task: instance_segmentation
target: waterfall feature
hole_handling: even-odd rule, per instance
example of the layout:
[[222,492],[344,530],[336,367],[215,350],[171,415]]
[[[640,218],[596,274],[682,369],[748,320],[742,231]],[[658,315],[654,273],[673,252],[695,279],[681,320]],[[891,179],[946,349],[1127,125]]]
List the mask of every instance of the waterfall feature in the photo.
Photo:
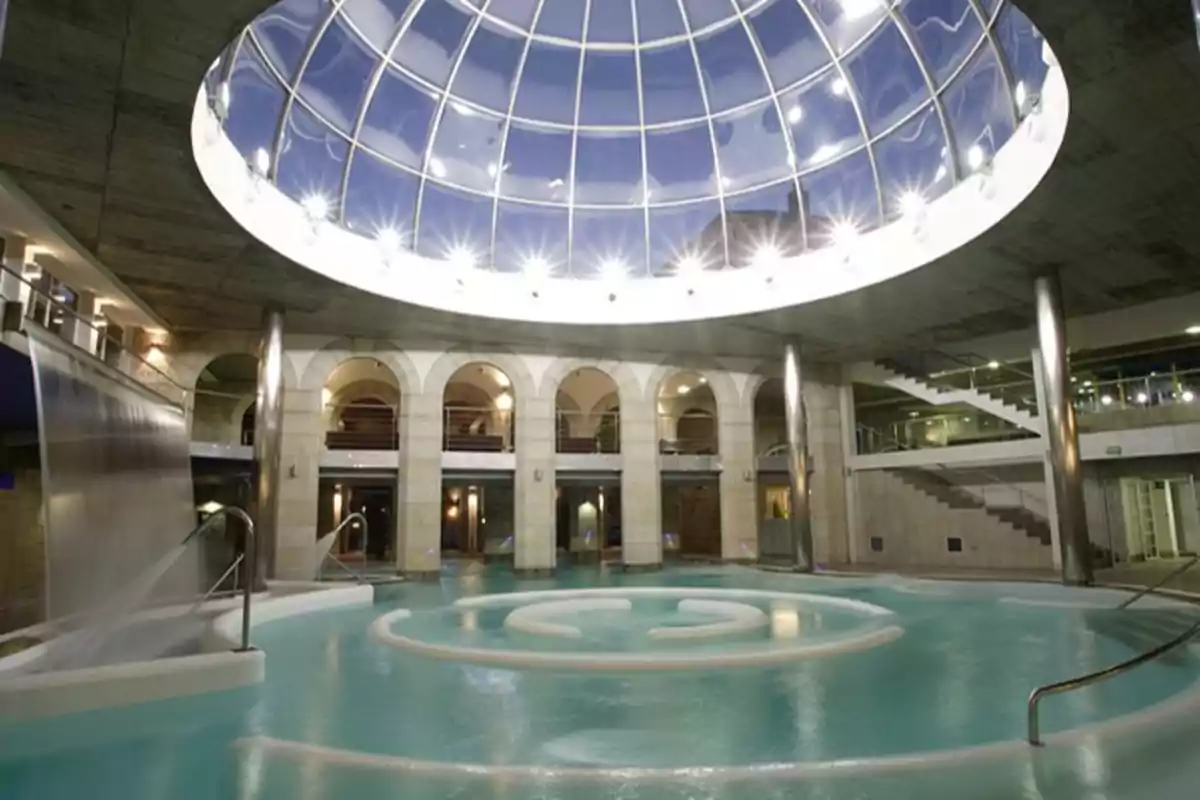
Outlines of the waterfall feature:
[[[183,549],[178,546],[196,523],[185,412],[127,377],[82,354],[52,335],[31,327],[28,333],[37,400],[46,542],[46,619],[67,620],[76,634],[68,637],[50,654],[53,668],[83,667],[109,658],[101,652],[133,611],[173,599],[187,603],[202,590],[201,558],[196,546]],[[138,657],[161,654],[176,640],[168,626],[155,625],[136,641]],[[121,637],[121,648],[134,646],[126,630]]]

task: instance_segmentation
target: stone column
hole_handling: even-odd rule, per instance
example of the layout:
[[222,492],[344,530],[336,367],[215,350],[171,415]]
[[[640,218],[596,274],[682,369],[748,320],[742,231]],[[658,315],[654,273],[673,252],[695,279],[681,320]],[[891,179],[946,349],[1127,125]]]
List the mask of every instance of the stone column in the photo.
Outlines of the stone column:
[[400,404],[399,427],[399,464],[397,490],[396,531],[396,568],[398,573],[417,578],[435,578],[440,570],[442,507],[442,445],[443,433],[442,396],[422,393],[402,396]]
[[[319,476],[321,456],[324,450],[324,431],[320,389],[303,389],[288,387],[283,400],[279,482],[277,490],[276,550],[274,562],[274,577],[283,580],[313,580],[317,570],[316,539],[326,531],[318,530]],[[255,443],[257,448],[260,428],[255,429]]]
[[808,434],[803,392],[799,342],[789,339],[784,345],[783,358],[785,422],[785,431],[791,500],[790,518],[791,536],[791,551],[794,555],[795,568],[799,571],[811,571],[813,567],[813,543],[811,517],[809,474]]
[[722,559],[726,561],[752,561],[757,560],[759,511],[757,505],[757,463],[755,449],[754,404],[752,395],[738,400],[731,408],[719,407],[718,427],[721,470],[719,481],[720,492],[721,542]]
[[515,474],[514,479],[515,500],[514,519],[515,544],[514,567],[518,574],[547,574],[554,569],[556,561],[556,525],[555,502],[556,469],[555,444],[555,397],[526,397],[519,393],[516,398]]
[[662,532],[661,501],[662,483],[660,467],[657,398],[622,398],[619,420],[622,473],[621,479],[622,541],[623,560],[628,569],[657,569],[662,565]]
[[16,276],[23,274],[27,257],[27,243],[23,237],[7,234],[4,238],[3,264],[4,270],[0,270],[0,329],[15,329],[19,327],[24,311],[24,304],[28,298],[29,287]]
[[283,363],[283,311],[276,308],[266,308],[263,313],[258,376],[255,439],[254,451],[257,475],[256,508],[257,561],[253,573],[259,585],[275,575],[280,501],[280,484],[281,444],[284,408]]
[[1047,273],[1035,278],[1035,298],[1038,340],[1041,357],[1039,367],[1044,399],[1044,420],[1053,485],[1046,487],[1054,492],[1058,523],[1062,582],[1071,585],[1089,585],[1093,582],[1091,545],[1088,533],[1083,493],[1083,481],[1075,414],[1070,388],[1069,367],[1060,281],[1057,273]]
[[95,295],[89,292],[80,292],[77,297],[76,308],[76,316],[65,312],[62,330],[62,337],[77,347],[91,354],[96,355],[99,334],[94,325],[94,321],[96,314],[97,304]]
[[[847,492],[849,481],[846,474],[846,462],[840,377],[835,368],[811,364],[806,367],[803,393],[807,424],[806,430],[811,471],[809,485],[811,525],[814,563],[829,564],[844,564],[851,561]],[[852,420],[853,412],[851,399],[850,415]]]

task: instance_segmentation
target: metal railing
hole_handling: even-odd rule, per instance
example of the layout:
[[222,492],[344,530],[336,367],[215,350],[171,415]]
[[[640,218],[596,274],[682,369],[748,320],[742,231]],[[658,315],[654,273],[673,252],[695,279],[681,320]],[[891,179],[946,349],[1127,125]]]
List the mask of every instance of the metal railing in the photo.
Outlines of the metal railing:
[[[966,414],[943,414],[913,417],[886,423],[891,441],[904,444],[911,450],[931,449],[1033,438],[1036,434],[1013,423],[996,417],[992,417],[984,411]],[[860,456],[890,451],[883,448],[890,439],[878,428],[859,423],[871,436],[860,436],[858,442]]]
[[620,412],[609,411],[593,414],[576,411],[558,410],[556,414],[556,452],[567,454],[616,454],[620,452]]
[[[998,508],[1023,508],[1043,518],[1048,517],[1049,512],[1046,500],[1033,495],[990,471],[974,465],[967,467],[959,465],[958,469],[978,475],[987,480],[987,485],[1005,489],[1015,493],[1018,504],[1012,504],[989,506],[986,501],[986,496],[978,498],[984,506]],[[913,469],[924,469],[934,474],[944,477],[944,473],[952,471],[956,468],[946,463],[936,462],[929,465],[914,466]],[[859,423],[856,426],[860,433],[865,432],[872,436],[886,438],[884,433]],[[896,450],[904,452],[919,452],[925,449],[908,446],[899,440],[893,440]],[[955,486],[963,491],[969,491],[952,481],[947,481],[950,485]]]
[[1151,586],[1143,588],[1133,596],[1116,607],[1119,609],[1124,609],[1129,607],[1147,595],[1155,592],[1167,583],[1196,565],[1200,560],[1200,556],[1193,556],[1192,558],[1177,567]]
[[[30,292],[44,299],[49,307],[69,315],[95,332],[106,345],[115,345],[121,353],[127,354],[141,365],[163,379],[164,382],[180,393],[179,404],[186,407],[192,395],[192,390],[178,382],[174,377],[149,361],[126,348],[121,340],[109,334],[106,320],[102,325],[96,324],[95,314],[90,317],[81,314],[68,304],[57,299],[30,280],[23,274],[0,263],[0,270],[13,276],[30,290]],[[160,387],[149,384],[131,372],[120,368],[118,360],[118,367],[108,366],[162,394]],[[26,314],[27,309],[22,309],[21,319],[23,324],[31,323],[41,325]],[[93,358],[98,358],[97,353],[89,353]],[[88,352],[83,348],[79,348],[82,352]]]
[[325,445],[327,450],[399,450],[399,409],[397,405],[374,402],[355,401],[350,403],[326,405],[326,413],[330,420],[331,427],[325,432]]
[[714,415],[703,413],[685,413],[681,415],[660,414],[658,424],[660,433],[659,450],[661,454],[672,455],[715,455],[719,453],[718,418]]
[[331,561],[354,579],[357,584],[367,583],[367,579],[361,574],[353,570],[333,554],[333,548],[340,536],[341,532],[347,528],[351,522],[357,521],[361,523],[363,534],[364,547],[366,542],[368,533],[368,523],[366,517],[361,512],[354,512],[347,516],[338,526],[321,538],[329,540],[327,548],[317,563],[316,580],[323,580],[324,566],[327,561]]
[[513,452],[514,415],[512,411],[496,408],[447,405],[443,407],[443,449],[447,452],[479,452],[502,453]]
[[234,506],[221,506],[213,511],[195,528],[186,536],[181,544],[185,546],[214,528],[217,521],[231,516],[243,522],[246,527],[246,535],[243,553],[226,572],[217,583],[202,599],[198,605],[202,604],[215,590],[230,572],[244,561],[246,565],[247,578],[243,583],[243,591],[241,645],[237,652],[251,651],[250,635],[251,602],[256,561],[255,525],[248,513],[242,509]]
[[1159,406],[1194,405],[1200,410],[1200,370],[1173,370],[1169,372],[1105,380],[1087,380],[1073,383],[1073,400],[1077,411],[1082,414],[1091,414],[1131,409],[1142,410]]
[[1042,746],[1039,725],[1039,703],[1046,696],[1062,693],[1085,687],[1129,671],[1141,665],[1157,658],[1185,643],[1200,633],[1200,620],[1185,631],[1169,641],[1128,660],[1102,670],[1056,683],[1041,686],[1033,690],[1027,701],[1027,736],[1029,744],[1033,746]]

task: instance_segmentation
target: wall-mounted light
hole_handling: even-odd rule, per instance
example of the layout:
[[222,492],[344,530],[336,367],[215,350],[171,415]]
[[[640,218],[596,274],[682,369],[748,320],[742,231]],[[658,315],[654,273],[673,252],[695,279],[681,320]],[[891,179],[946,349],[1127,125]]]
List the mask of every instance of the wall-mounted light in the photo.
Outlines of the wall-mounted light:
[[495,402],[495,407],[498,411],[505,412],[510,411],[513,407],[513,403],[514,403],[512,394],[507,391],[505,391],[496,397]]

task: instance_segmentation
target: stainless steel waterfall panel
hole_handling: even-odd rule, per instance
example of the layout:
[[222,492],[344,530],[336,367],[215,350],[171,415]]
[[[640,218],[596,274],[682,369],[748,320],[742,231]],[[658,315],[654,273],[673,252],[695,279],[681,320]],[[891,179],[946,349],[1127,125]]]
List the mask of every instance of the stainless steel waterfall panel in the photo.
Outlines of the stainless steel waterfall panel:
[[813,543],[811,525],[811,511],[809,478],[810,471],[807,437],[807,422],[803,396],[799,341],[789,340],[784,343],[783,355],[784,365],[784,392],[787,456],[791,495],[790,523],[791,541],[791,551],[794,555],[796,570],[811,571],[813,567]]
[[279,497],[281,478],[281,449],[284,387],[283,382],[283,334],[284,314],[281,309],[268,307],[263,314],[263,329],[260,349],[254,445],[257,470],[257,554],[255,574],[255,584],[261,587],[266,579],[274,576],[278,541]]
[[1035,298],[1042,384],[1045,395],[1045,425],[1053,477],[1059,531],[1062,577],[1063,584],[1087,585],[1093,582],[1091,547],[1087,527],[1076,419],[1070,391],[1070,379],[1060,281],[1057,274],[1045,274],[1035,278]]
[[[47,565],[47,617],[55,618],[95,612],[173,549],[196,523],[187,429],[183,410],[34,325],[27,326],[37,397]],[[149,602],[171,598],[193,598],[203,589],[198,550],[194,547],[168,570],[147,598]]]

